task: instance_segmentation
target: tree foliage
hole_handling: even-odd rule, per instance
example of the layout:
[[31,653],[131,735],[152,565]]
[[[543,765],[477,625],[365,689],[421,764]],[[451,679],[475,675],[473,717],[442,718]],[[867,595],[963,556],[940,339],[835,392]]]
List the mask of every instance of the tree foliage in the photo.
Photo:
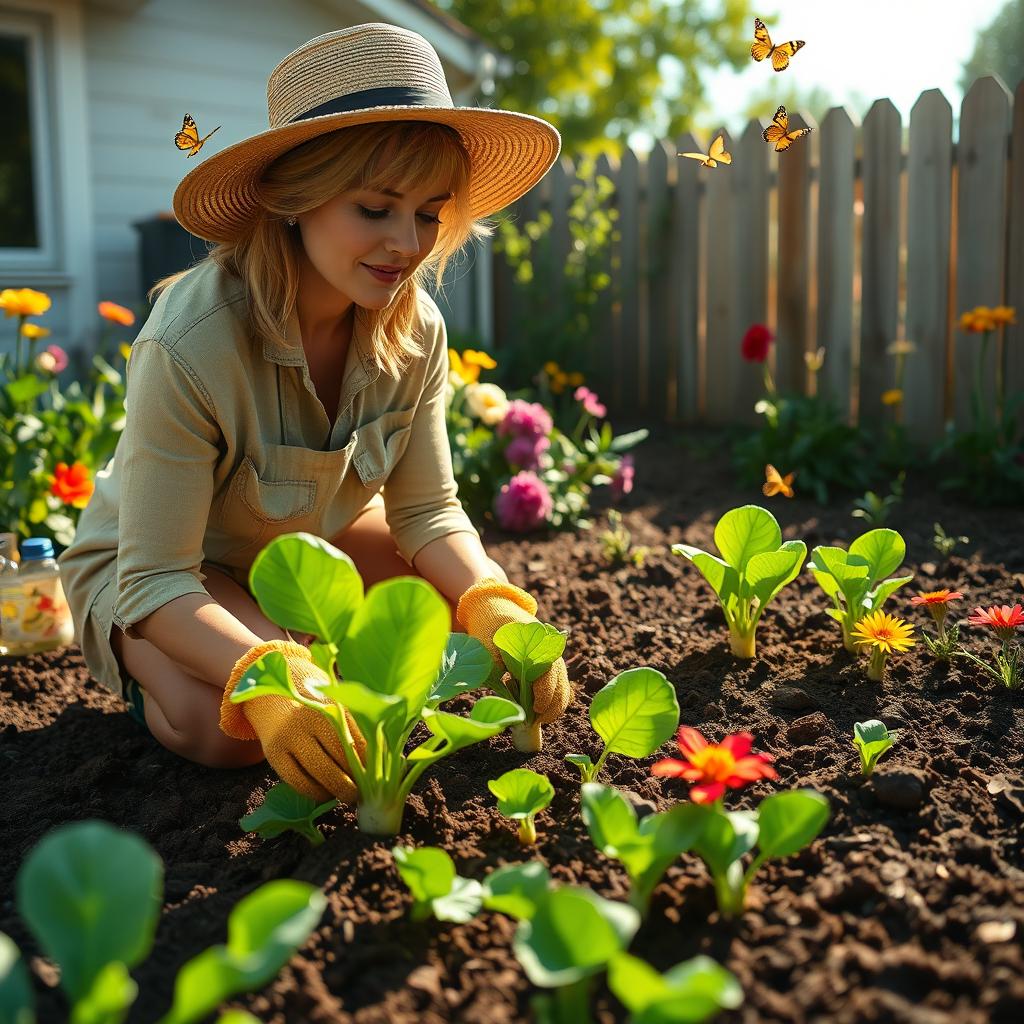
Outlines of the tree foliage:
[[977,78],[994,73],[998,75],[1012,92],[1024,78],[1024,0],[1009,0],[989,25],[978,33],[973,53],[964,67],[960,85],[965,93]]
[[746,0],[507,0],[433,0],[438,7],[466,24],[512,63],[512,74],[497,77],[493,105],[542,117],[559,128],[566,153],[620,152],[632,130],[644,130],[659,138],[673,137],[694,127],[694,117],[710,106],[702,81],[702,73],[727,64],[739,70],[749,58],[754,12]]

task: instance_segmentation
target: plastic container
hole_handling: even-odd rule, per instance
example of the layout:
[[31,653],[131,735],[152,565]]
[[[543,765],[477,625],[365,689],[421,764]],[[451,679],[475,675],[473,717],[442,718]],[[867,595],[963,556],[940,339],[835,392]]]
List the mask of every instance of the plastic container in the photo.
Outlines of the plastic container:
[[0,578],[0,653],[15,656],[52,650],[74,642],[74,625],[64,593],[50,538],[29,538],[21,545],[21,561],[16,575],[7,574]]

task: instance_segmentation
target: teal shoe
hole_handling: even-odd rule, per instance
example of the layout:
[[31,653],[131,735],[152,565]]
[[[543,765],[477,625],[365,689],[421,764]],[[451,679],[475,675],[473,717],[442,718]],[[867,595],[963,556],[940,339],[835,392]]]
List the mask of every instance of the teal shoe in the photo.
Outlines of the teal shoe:
[[143,691],[139,683],[134,677],[127,675],[124,692],[124,698],[128,704],[128,714],[149,732],[149,728],[145,716]]

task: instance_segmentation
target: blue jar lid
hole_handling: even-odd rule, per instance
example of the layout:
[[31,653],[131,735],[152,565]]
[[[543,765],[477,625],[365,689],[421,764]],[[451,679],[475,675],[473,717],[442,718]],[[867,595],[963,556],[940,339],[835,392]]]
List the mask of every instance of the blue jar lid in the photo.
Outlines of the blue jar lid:
[[22,543],[20,551],[22,562],[35,559],[52,558],[54,553],[51,538],[40,538],[34,537],[26,540]]

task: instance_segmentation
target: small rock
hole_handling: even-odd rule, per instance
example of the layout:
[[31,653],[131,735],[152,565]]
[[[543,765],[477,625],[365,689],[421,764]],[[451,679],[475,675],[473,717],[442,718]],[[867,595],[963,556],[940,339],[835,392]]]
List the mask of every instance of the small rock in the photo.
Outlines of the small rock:
[[639,649],[647,647],[656,635],[658,631],[656,627],[649,625],[640,625],[635,628],[634,633],[634,644]]
[[547,568],[547,562],[543,559],[538,559],[527,562],[527,569],[532,572],[537,572],[542,571]]
[[819,707],[817,700],[798,687],[782,686],[775,686],[771,696],[771,702],[774,707],[789,710],[815,709]]
[[799,745],[810,744],[824,735],[829,731],[828,721],[822,712],[816,712],[798,719],[787,728],[787,737],[792,744]]
[[982,942],[988,944],[1007,942],[1011,941],[1016,933],[1016,922],[1012,920],[993,921],[980,923],[976,930],[976,936]]
[[924,773],[914,769],[889,769],[875,772],[872,776],[872,785],[877,800],[884,806],[899,810],[916,810],[921,806],[925,795],[925,778]]
[[631,790],[620,790],[620,794],[628,800],[637,814],[638,819],[641,819],[657,812],[657,807],[655,803],[636,792]]

